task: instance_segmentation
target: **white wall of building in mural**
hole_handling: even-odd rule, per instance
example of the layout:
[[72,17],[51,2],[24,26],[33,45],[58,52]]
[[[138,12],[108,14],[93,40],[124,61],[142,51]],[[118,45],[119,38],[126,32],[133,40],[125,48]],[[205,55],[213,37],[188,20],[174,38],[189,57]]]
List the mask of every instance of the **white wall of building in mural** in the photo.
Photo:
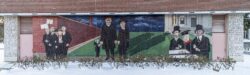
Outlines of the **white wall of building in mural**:
[[186,30],[188,29],[195,30],[195,26],[198,24],[203,25],[204,30],[207,32],[211,32],[212,24],[212,15],[208,14],[199,14],[201,15],[193,14],[181,14],[176,15],[165,15],[165,32],[168,32],[166,31],[171,32],[173,28],[173,27],[177,25],[181,27],[181,30]]

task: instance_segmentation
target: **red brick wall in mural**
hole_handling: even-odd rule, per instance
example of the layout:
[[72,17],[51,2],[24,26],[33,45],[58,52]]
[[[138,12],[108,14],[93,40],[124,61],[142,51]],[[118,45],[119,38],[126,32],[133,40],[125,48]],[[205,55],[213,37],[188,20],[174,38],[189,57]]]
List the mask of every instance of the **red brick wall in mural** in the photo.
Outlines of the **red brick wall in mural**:
[[41,53],[45,52],[44,50],[44,46],[42,42],[42,37],[44,33],[44,29],[43,31],[40,27],[40,25],[46,23],[46,19],[53,19],[53,24],[49,26],[60,27],[61,25],[65,25],[67,28],[68,32],[70,32],[72,37],[72,41],[70,45],[71,47],[77,45],[93,38],[99,35],[101,30],[95,27],[90,25],[86,25],[70,19],[58,16],[47,17],[43,17],[37,16],[36,17],[32,17],[32,21],[33,21],[32,27],[34,31],[33,32],[33,49],[34,53]]

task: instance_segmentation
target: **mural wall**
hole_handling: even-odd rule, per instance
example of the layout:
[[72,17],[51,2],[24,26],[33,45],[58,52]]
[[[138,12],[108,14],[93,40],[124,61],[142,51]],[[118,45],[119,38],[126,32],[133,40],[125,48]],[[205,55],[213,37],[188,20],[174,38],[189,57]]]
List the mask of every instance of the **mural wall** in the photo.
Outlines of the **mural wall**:
[[[210,58],[211,54],[211,42],[210,44],[211,31],[209,27],[213,26],[205,26],[201,24],[198,24],[198,19],[195,26],[189,27],[184,25],[186,21],[190,21],[195,22],[196,19],[188,20],[188,18],[180,19],[180,22],[182,25],[172,23],[174,24],[170,26],[165,25],[165,19],[164,15],[123,15],[121,16],[63,16],[59,17],[78,23],[76,24],[84,26],[75,26],[71,23],[67,23],[70,21],[59,20],[56,27],[45,26],[42,30],[44,31],[43,39],[41,39],[44,46],[44,51],[49,58],[53,58],[78,57],[105,57],[106,60],[111,59],[118,57],[126,58],[136,56],[172,56],[178,58],[183,58],[189,56],[193,56],[197,57],[201,56],[203,57]],[[168,32],[164,32],[166,26],[172,28],[167,28],[173,30]],[[93,28],[95,29],[90,30],[89,31],[89,27]],[[77,41],[82,39],[86,39],[83,41]],[[73,44],[73,41],[78,42]],[[34,35],[37,33],[33,33]],[[82,37],[76,37],[81,36]]]

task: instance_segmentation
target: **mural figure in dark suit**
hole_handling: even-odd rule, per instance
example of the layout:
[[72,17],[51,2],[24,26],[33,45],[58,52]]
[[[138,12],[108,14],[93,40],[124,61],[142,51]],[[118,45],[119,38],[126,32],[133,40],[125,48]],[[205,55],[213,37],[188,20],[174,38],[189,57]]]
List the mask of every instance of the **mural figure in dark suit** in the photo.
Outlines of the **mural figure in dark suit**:
[[49,39],[50,43],[49,47],[51,50],[50,49],[51,58],[54,59],[55,59],[56,55],[56,50],[57,36],[55,30],[54,26],[53,28],[52,26],[50,29],[50,34]]
[[113,61],[114,59],[114,52],[116,37],[117,39],[116,30],[115,28],[112,24],[112,18],[110,17],[106,17],[105,20],[105,26],[104,24],[101,30],[101,44],[103,44],[103,46],[102,46],[105,50],[106,54],[106,58],[105,60],[111,59],[110,58],[110,56]]
[[57,40],[56,44],[55,49],[56,47],[56,57],[57,59],[61,58],[63,52],[62,52],[64,47],[63,46],[64,43],[62,35],[62,31],[58,29],[55,31],[57,31],[56,35],[57,34],[56,42]]
[[63,40],[64,41],[63,48],[64,46],[63,51],[63,56],[66,57],[68,52],[68,49],[72,40],[71,34],[65,29],[68,29],[64,26],[61,27],[61,28]]
[[204,36],[204,30],[202,25],[196,25],[196,29],[195,32],[196,36],[193,40],[192,42],[193,50],[194,53],[200,56],[204,56],[205,58],[209,58],[210,46],[210,42],[208,37]]
[[49,29],[45,29],[45,34],[43,36],[43,41],[45,49],[47,59],[51,59],[53,57],[52,54],[53,49],[52,45],[52,41],[50,35],[50,30]]
[[124,60],[126,56],[126,52],[129,46],[129,32],[127,27],[126,26],[126,21],[125,20],[121,20],[120,23],[120,28],[118,36],[118,40],[117,38],[118,42],[119,45],[118,46],[120,58],[122,60]]
[[171,39],[170,44],[169,50],[174,50],[183,49],[184,47],[183,40],[179,38],[181,37],[179,36],[180,34],[180,27],[179,26],[175,26],[173,32],[172,31],[173,35],[173,39]]

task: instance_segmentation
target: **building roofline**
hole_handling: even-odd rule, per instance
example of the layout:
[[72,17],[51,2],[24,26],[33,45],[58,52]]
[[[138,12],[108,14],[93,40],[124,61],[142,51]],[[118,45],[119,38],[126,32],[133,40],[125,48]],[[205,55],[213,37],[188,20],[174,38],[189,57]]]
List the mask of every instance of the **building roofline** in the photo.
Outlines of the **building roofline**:
[[175,14],[229,14],[236,13],[241,14],[250,13],[250,11],[196,11],[192,12],[91,12],[75,13],[0,13],[0,16],[51,16],[66,15],[160,15]]

